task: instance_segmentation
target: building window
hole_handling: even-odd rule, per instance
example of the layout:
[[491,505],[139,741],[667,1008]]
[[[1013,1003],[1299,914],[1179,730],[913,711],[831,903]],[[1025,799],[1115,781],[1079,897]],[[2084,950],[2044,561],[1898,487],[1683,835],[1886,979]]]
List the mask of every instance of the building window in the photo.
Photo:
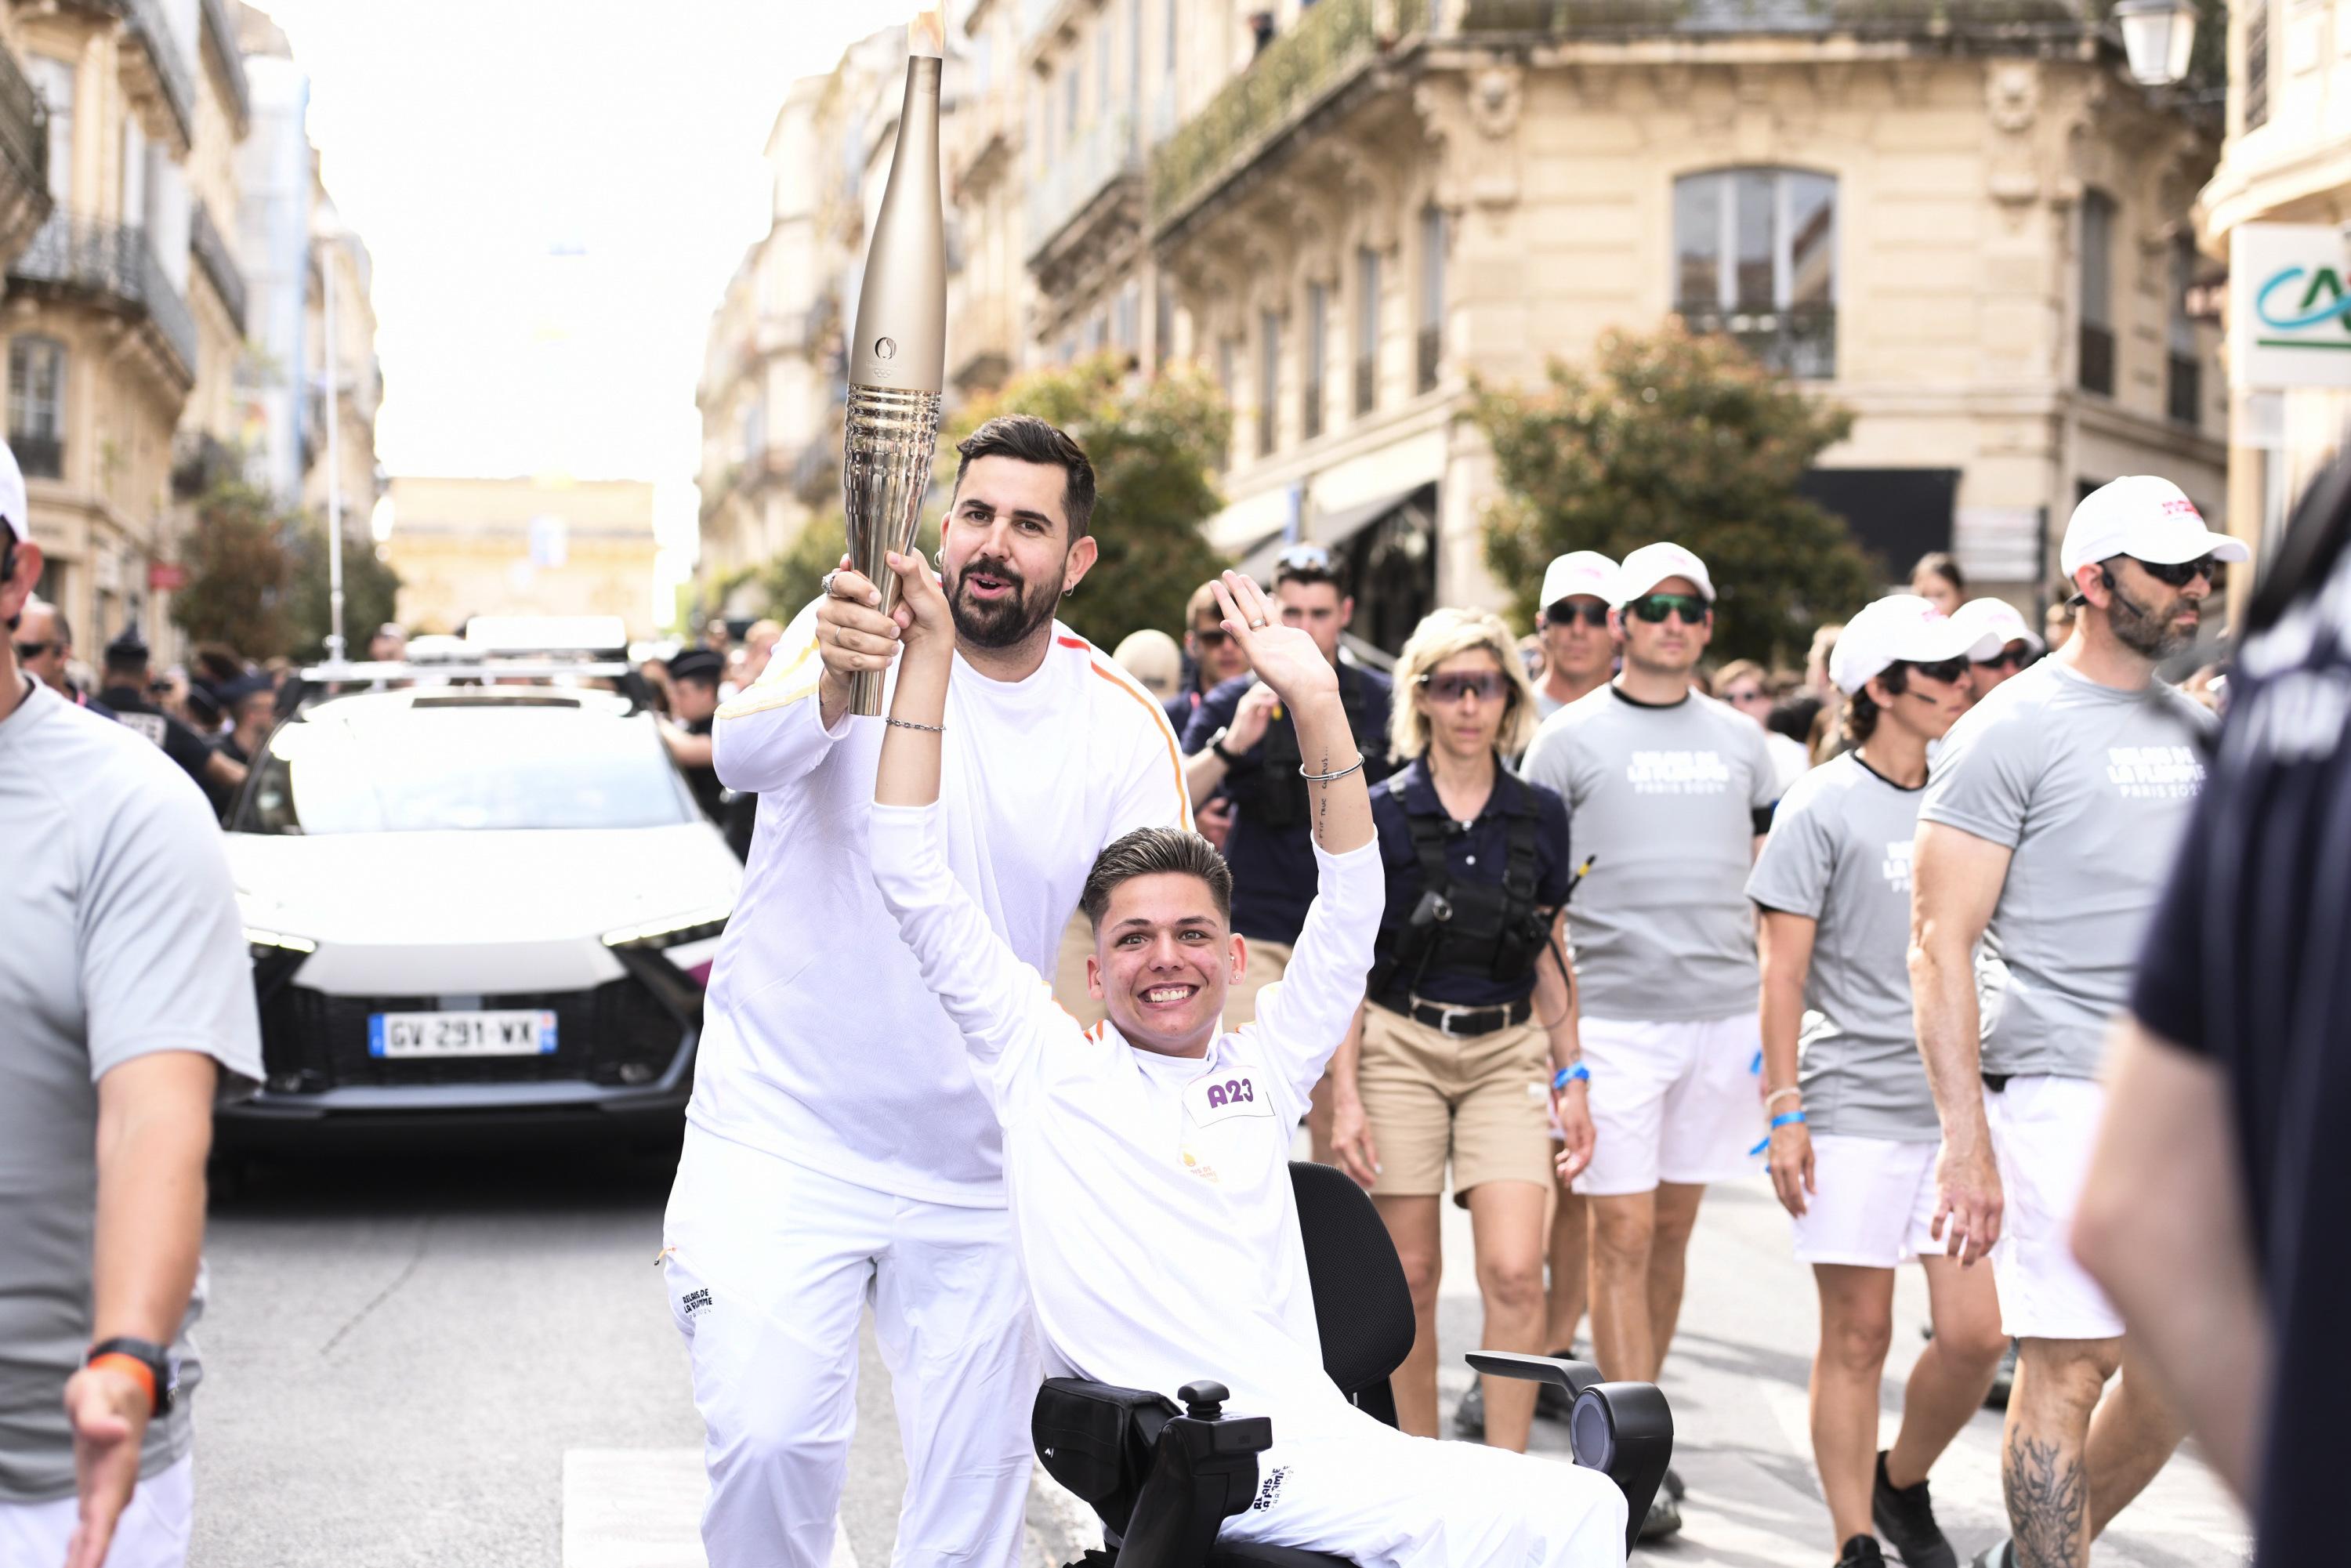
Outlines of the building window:
[[66,351],[63,343],[46,338],[23,334],[11,340],[9,354],[9,442],[24,475],[32,477],[60,478],[62,472]]
[[1309,285],[1307,288],[1304,382],[1301,392],[1301,439],[1311,440],[1322,434],[1323,421],[1323,402],[1328,355],[1328,287],[1319,282]]
[[2168,334],[2167,410],[2170,420],[2193,429],[2200,424],[2202,402],[2197,324],[2189,308],[2189,297],[2195,286],[2199,260],[2193,243],[2184,235],[2174,243]]
[[1220,392],[1228,411],[1237,402],[1237,367],[1240,342],[1231,336],[1217,340],[1217,376]]
[[1100,13],[1096,32],[1097,57],[1096,105],[1098,113],[1107,114],[1112,107],[1113,49],[1113,42],[1111,11],[1106,8]]
[[1077,60],[1073,56],[1064,73],[1065,89],[1064,93],[1063,140],[1065,143],[1074,138],[1079,123],[1081,89],[1080,71]]
[[2078,386],[2085,391],[2111,397],[2116,385],[2116,340],[2112,310],[2112,267],[2116,204],[2111,197],[2094,189],[2085,193],[2080,211],[2078,334]]
[[1835,373],[1835,304],[1836,182],[1833,177],[1794,170],[1749,167],[1681,176],[1675,184],[1675,308],[1692,332],[1729,334],[1771,370],[1802,379],[1829,379]]
[[26,62],[30,78],[47,108],[48,184],[55,205],[62,210],[70,204],[75,94],[75,71],[70,62],[38,54],[28,56]]
[[1152,358],[1155,368],[1165,363],[1172,352],[1175,331],[1175,307],[1173,291],[1164,277],[1155,281],[1155,299],[1154,338]]
[[2263,126],[2268,119],[2270,67],[2268,0],[2253,0],[2248,8],[2244,42],[2244,71],[2241,89],[2242,95],[2242,130],[2248,133]]
[[1416,321],[1416,391],[1426,392],[1437,384],[1445,307],[1445,270],[1447,236],[1446,217],[1442,210],[1432,204],[1422,210],[1420,226],[1420,281]]
[[1376,403],[1376,356],[1379,334],[1380,290],[1379,252],[1366,246],[1357,252],[1353,409],[1358,416],[1370,413]]
[[1257,415],[1258,434],[1257,453],[1259,457],[1269,456],[1274,450],[1277,416],[1280,358],[1280,319],[1278,313],[1270,309],[1261,312],[1260,333],[1260,356]]
[[1115,314],[1113,341],[1122,352],[1133,353],[1139,348],[1140,309],[1139,282],[1129,280],[1123,287],[1115,301]]

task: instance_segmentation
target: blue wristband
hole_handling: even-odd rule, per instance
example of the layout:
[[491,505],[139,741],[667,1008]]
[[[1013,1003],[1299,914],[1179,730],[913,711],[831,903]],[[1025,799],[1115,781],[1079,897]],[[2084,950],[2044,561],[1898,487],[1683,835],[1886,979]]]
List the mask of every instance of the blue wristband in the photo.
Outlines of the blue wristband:
[[1555,1073],[1551,1086],[1554,1092],[1562,1092],[1570,1082],[1577,1081],[1589,1081],[1591,1076],[1588,1067],[1580,1061],[1571,1067],[1560,1069]]
[[[1769,1124],[1770,1130],[1776,1130],[1783,1125],[1805,1124],[1807,1120],[1804,1111],[1801,1109],[1779,1114],[1771,1119]],[[1749,1151],[1751,1155],[1762,1154],[1770,1145],[1770,1136],[1768,1131],[1765,1138]]]

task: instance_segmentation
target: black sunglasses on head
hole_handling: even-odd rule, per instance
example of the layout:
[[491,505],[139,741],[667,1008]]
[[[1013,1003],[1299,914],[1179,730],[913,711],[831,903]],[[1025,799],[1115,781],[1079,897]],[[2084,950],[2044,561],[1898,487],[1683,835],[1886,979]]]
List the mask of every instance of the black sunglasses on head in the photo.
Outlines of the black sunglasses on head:
[[1710,605],[1704,598],[1695,595],[1653,592],[1631,600],[1624,606],[1626,612],[1646,622],[1662,623],[1671,614],[1678,612],[1685,625],[1697,625],[1710,613]]
[[2224,588],[2227,579],[2227,567],[2210,553],[2191,560],[2173,563],[2158,563],[2133,558],[2149,575],[2173,588],[2183,587],[2199,576],[2204,577],[2212,590],[2218,591]]
[[1609,609],[1606,605],[1596,601],[1577,601],[1564,599],[1554,602],[1545,610],[1545,619],[1548,623],[1562,626],[1571,625],[1580,620],[1592,628],[1604,630],[1608,624]]

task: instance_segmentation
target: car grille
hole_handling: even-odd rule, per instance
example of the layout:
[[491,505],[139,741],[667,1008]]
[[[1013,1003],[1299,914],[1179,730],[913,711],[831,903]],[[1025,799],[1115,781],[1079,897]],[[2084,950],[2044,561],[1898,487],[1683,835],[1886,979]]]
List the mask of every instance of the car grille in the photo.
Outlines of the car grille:
[[548,1055],[385,1060],[369,1055],[369,1015],[379,1012],[441,1010],[441,997],[334,997],[296,983],[282,987],[262,1005],[264,1056],[270,1088],[277,1092],[309,1092],[350,1086],[401,1086],[580,1082],[616,1086],[651,1082],[670,1066],[688,1028],[641,981],[626,976],[588,990],[486,995],[465,999],[466,1009],[553,1010],[558,1019],[558,1049]]

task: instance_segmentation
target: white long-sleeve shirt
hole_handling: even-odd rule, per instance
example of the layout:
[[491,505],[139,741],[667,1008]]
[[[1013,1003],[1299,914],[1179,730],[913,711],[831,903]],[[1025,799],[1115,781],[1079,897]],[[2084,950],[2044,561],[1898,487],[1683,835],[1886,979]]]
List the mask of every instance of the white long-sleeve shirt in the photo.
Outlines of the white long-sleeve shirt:
[[[758,793],[757,830],[737,903],[714,963],[689,1119],[699,1129],[899,1197],[975,1207],[1003,1206],[1000,1138],[953,1023],[930,994],[873,884],[866,851],[883,720],[845,716],[829,731],[820,724],[813,605],[789,627],[761,680],[716,715],[714,765],[727,787]],[[1135,827],[1190,824],[1176,739],[1157,703],[1097,649],[1060,627],[1042,665],[1019,683],[995,682],[958,658],[946,709],[942,788],[945,858],[994,936],[1048,973],[1090,866],[1102,847]]]
[[1217,1037],[1204,1060],[1165,1056],[1130,1047],[1109,1021],[1085,1030],[1056,1005],[1043,976],[998,940],[941,854],[939,809],[873,807],[873,873],[931,988],[957,1023],[1003,1129],[1008,1196],[1050,1372],[1168,1393],[1201,1376],[1227,1384],[1238,1412],[1277,1415],[1285,1439],[1360,1420],[1324,1374],[1287,1156],[1310,1092],[1361,1001],[1385,895],[1376,841],[1342,856],[1316,850],[1320,890],[1282,979],[1259,994],[1254,1022]]

